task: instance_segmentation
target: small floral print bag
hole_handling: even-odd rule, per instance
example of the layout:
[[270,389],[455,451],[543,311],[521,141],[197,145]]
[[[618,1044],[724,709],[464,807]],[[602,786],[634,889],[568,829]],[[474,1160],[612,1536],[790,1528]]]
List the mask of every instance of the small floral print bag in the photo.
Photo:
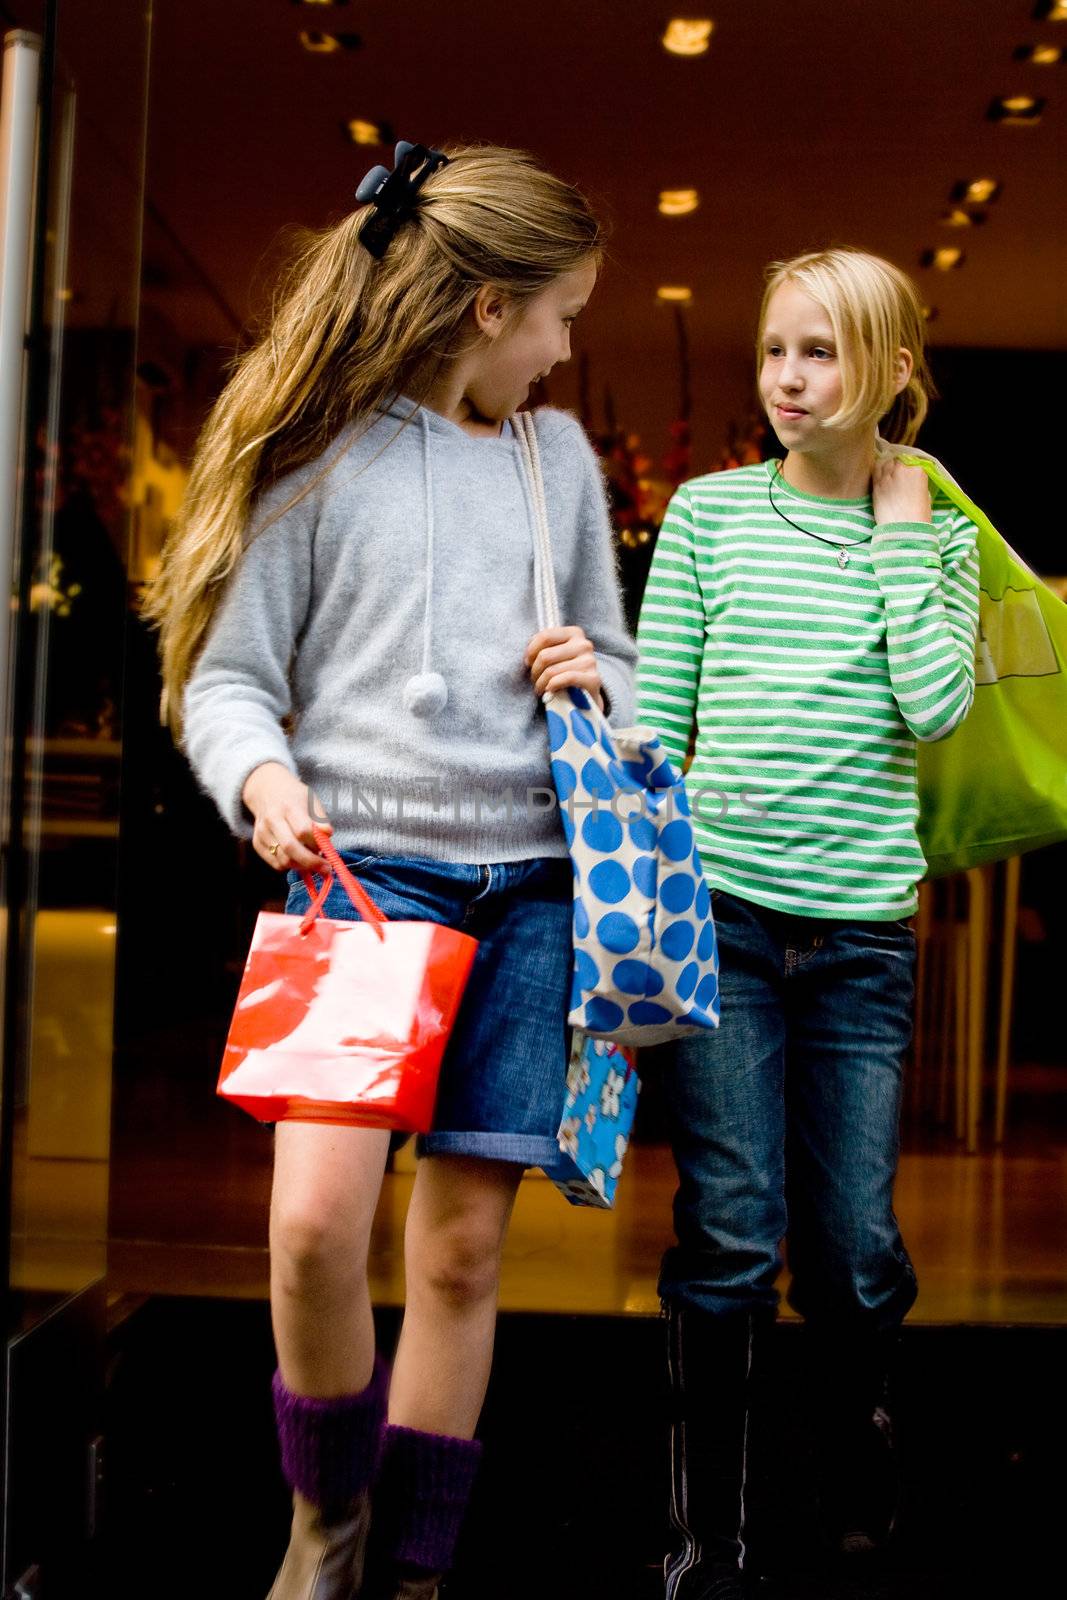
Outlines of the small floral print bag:
[[632,1128],[640,1087],[631,1052],[614,1043],[574,1029],[567,1081],[567,1091],[558,1138],[560,1153],[556,1161],[542,1170],[572,1204],[611,1210]]

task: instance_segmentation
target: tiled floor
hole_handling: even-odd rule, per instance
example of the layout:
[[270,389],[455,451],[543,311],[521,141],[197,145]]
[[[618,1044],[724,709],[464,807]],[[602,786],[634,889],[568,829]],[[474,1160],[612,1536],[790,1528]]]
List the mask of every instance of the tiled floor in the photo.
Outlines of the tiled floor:
[[[897,1192],[897,1211],[919,1275],[921,1292],[911,1320],[920,1322],[1067,1323],[1067,1150],[1032,1156],[933,1154],[904,1156]],[[614,1213],[570,1207],[545,1179],[532,1175],[524,1180],[506,1248],[500,1303],[507,1310],[648,1314],[657,1311],[656,1279],[659,1257],[668,1238],[673,1173],[668,1152],[661,1147],[634,1148]],[[201,1239],[111,1239],[110,1282],[116,1291],[263,1296],[268,1288],[265,1247],[251,1238],[229,1246]],[[397,1305],[403,1297],[402,1229],[413,1177],[400,1172],[386,1176],[370,1260],[373,1295],[378,1304]],[[239,1209],[258,1230],[268,1202],[269,1173],[265,1167],[249,1173]],[[154,1170],[163,1192],[172,1197],[194,1177],[180,1160]],[[197,1208],[212,1201],[211,1189],[198,1195]]]
[[[1024,1148],[968,1157],[951,1146],[904,1153],[897,1190],[897,1210],[922,1286],[912,1322],[1067,1324],[1067,1143],[1030,1136]],[[270,1135],[225,1107],[208,1146],[146,1145],[143,1160],[123,1160],[121,1193],[112,1192],[108,1274],[112,1294],[218,1295],[258,1298],[267,1294],[266,1222],[270,1183]],[[640,1315],[657,1311],[656,1276],[660,1254],[669,1237],[673,1171],[666,1148],[639,1144],[631,1152],[613,1213],[570,1207],[544,1178],[531,1173],[522,1186],[505,1254],[501,1301],[502,1309]],[[24,1179],[16,1222],[17,1270],[22,1285],[70,1289],[101,1274],[107,1209],[107,1166],[83,1161],[32,1160],[21,1163]],[[402,1231],[413,1178],[410,1169],[387,1174],[374,1233],[371,1266],[374,1299],[381,1305],[397,1305],[403,1297]],[[397,1160],[400,1169],[414,1165],[405,1150]]]

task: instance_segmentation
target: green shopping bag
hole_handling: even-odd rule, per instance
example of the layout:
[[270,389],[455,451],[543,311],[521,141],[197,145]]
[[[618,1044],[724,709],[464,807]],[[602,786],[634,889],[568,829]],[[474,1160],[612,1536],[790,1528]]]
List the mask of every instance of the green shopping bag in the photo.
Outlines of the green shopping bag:
[[931,877],[957,872],[1067,839],[1067,606],[1038,579],[936,459],[911,447],[893,446],[893,453],[910,464],[922,466],[933,484],[970,517],[977,529],[980,567],[980,615],[976,657],[976,686],[972,710],[946,740],[920,744],[918,753],[919,813],[918,832]]

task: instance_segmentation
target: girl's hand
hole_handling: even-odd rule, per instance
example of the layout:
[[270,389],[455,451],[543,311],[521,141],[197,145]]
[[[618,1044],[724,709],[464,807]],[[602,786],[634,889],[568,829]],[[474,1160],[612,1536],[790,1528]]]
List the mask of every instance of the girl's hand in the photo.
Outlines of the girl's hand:
[[327,864],[317,852],[313,831],[316,826],[329,835],[333,832],[331,825],[319,816],[313,819],[310,813],[311,796],[307,787],[284,766],[276,762],[266,762],[255,768],[246,781],[242,793],[242,800],[254,817],[253,844],[257,852],[270,866],[282,872],[290,867],[305,872],[321,874],[328,870]]
[[906,465],[893,456],[876,460],[872,476],[873,508],[876,524],[903,522],[930,523],[933,519],[928,477],[922,467]]
[[540,695],[568,687],[579,687],[589,692],[603,712],[602,684],[592,644],[579,626],[544,629],[533,636],[526,649],[524,664],[529,667],[536,691]]

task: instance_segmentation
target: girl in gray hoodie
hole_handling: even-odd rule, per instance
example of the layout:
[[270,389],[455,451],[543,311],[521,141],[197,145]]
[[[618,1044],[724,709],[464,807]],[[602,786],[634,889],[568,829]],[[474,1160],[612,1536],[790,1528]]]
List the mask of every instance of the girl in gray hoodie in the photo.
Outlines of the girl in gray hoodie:
[[[443,1063],[433,1130],[424,1139],[406,1226],[406,1314],[390,1380],[375,1347],[366,1258],[390,1137],[382,1131],[285,1121],[277,1127],[270,1227],[272,1316],[279,1361],[273,1389],[283,1467],[295,1495],[291,1542],[271,1600],[429,1600],[449,1565],[479,1456],[474,1436],[491,1365],[501,1250],[523,1168],[553,1159],[564,1091],[571,964],[572,871],[552,783],[542,693],[573,685],[593,694],[615,722],[631,722],[635,649],[624,625],[601,473],[579,424],[558,410],[536,412],[556,578],[568,625],[540,631],[535,604],[534,538],[518,442],[509,420],[536,380],[570,355],[570,328],[596,284],[603,236],[584,199],[523,154],[486,146],[443,153],[401,144],[392,173],[376,168],[357,193],[367,203],[310,242],[281,293],[267,334],[240,359],[202,434],[183,511],[150,607],[161,627],[166,711],[198,778],[232,829],[290,881],[287,911],[303,915],[310,902],[300,874],[326,870],[312,831],[320,824],[389,919],[434,919],[474,935],[479,949]],[[356,915],[338,886],[323,907],[330,918]]]

